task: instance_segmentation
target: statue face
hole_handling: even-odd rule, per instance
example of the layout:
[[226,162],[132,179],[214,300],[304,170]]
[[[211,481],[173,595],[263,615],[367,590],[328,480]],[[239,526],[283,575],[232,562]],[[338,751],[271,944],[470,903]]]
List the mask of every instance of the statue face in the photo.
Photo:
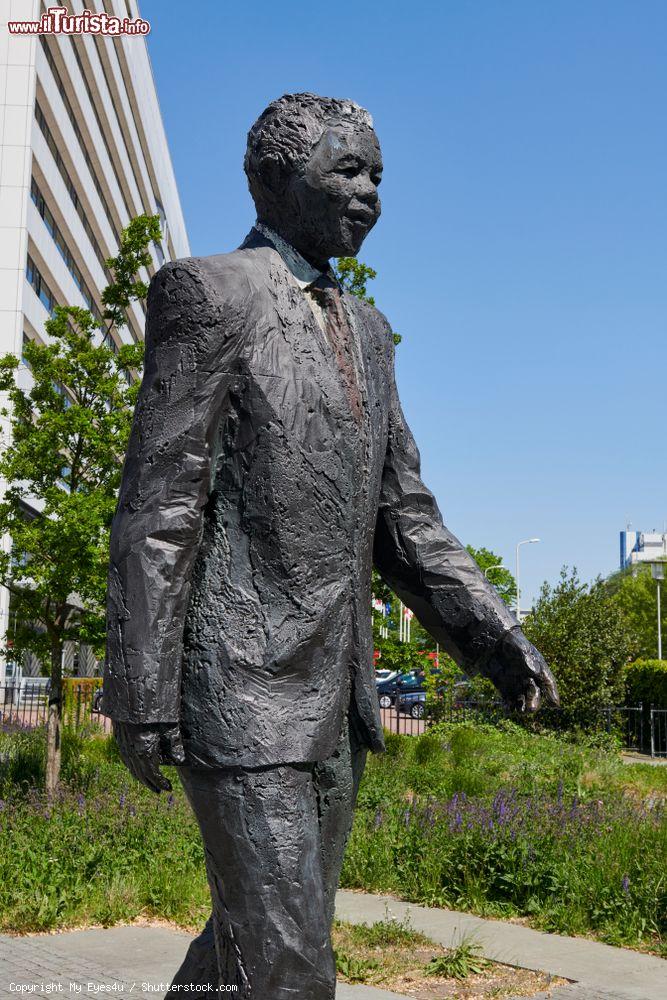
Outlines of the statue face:
[[382,174],[382,161],[378,138],[372,129],[341,125],[326,129],[313,150],[304,172],[289,179],[284,206],[290,216],[290,241],[310,262],[322,264],[332,257],[356,255],[368,233],[378,220],[381,208],[377,190]]

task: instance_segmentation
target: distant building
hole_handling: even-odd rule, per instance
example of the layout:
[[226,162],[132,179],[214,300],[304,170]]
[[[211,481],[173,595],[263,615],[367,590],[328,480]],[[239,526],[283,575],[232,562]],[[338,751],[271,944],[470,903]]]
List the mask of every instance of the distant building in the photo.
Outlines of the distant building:
[[[141,213],[161,216],[162,241],[151,248],[152,263],[140,275],[147,281],[165,261],[189,255],[188,240],[145,39],[137,36],[67,35],[9,35],[7,21],[37,21],[42,9],[38,0],[0,0],[0,355],[11,351],[21,358],[25,340],[47,341],[45,324],[57,303],[89,308],[98,319],[103,309],[99,293],[110,277],[104,261],[117,252],[121,229]],[[127,311],[127,326],[107,338],[108,346],[116,352],[122,344],[140,341],[144,333],[144,304],[134,302]],[[91,0],[84,5],[90,10],[131,18],[140,16],[136,0]],[[0,636],[4,634],[10,617],[10,594],[0,586]],[[0,418],[0,436],[8,439],[9,418]],[[21,367],[20,379],[30,380],[28,369]],[[4,676],[4,663],[0,656],[0,686]]]
[[622,570],[643,562],[652,562],[667,559],[667,533],[650,533],[628,530],[620,531],[620,569]]

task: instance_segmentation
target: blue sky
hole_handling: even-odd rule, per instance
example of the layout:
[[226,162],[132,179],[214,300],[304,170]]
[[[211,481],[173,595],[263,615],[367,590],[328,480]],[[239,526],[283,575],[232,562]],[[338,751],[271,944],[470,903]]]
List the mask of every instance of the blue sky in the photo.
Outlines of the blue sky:
[[516,541],[538,535],[543,542],[521,550],[525,606],[545,579],[554,583],[562,565],[576,565],[585,580],[613,571],[618,562],[618,533],[628,520],[639,530],[662,530],[667,517],[667,463],[663,457],[666,406],[667,62],[664,57],[667,7],[662,0],[558,0],[465,0],[317,4],[199,0],[188,5],[141,0],[141,13],[152,22],[149,46],[193,254],[208,254],[236,248],[255,218],[241,167],[247,129],[268,102],[286,92],[302,90],[355,99],[372,112],[385,159],[382,217],[359,256],[379,271],[372,293],[404,340],[398,349],[397,374],[404,408],[420,447],[425,481],[434,490],[449,527],[465,542],[494,548],[512,568]]

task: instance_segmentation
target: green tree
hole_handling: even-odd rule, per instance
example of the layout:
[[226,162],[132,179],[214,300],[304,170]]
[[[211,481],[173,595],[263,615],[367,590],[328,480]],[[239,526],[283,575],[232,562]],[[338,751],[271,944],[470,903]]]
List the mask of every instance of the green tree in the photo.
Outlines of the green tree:
[[[632,653],[633,658],[654,659],[658,652],[657,603],[656,583],[648,565],[640,565],[614,574],[605,581],[605,586],[623,612],[629,631],[636,640]],[[662,633],[667,644],[667,584],[662,583],[661,617]]]
[[13,551],[0,553],[0,578],[10,591],[18,625],[11,635],[12,655],[19,658],[26,650],[35,653],[50,671],[51,684],[47,721],[46,788],[53,793],[59,778],[62,705],[62,654],[65,641],[86,642],[99,651],[104,644],[105,616],[104,611],[110,530],[139,382],[129,374],[141,370],[144,345],[124,345],[116,352],[108,346],[111,332],[125,323],[125,311],[131,301],[146,297],[147,286],[136,277],[140,267],[150,265],[149,243],[160,239],[159,217],[140,216],[123,229],[118,254],[106,262],[113,278],[102,292],[105,326],[97,322],[89,310],[58,305],[45,325],[49,343],[26,342],[23,356],[30,369],[32,387],[22,389],[18,358],[13,353],[0,358],[0,389],[8,395],[2,414],[10,418],[11,437],[0,453],[0,476],[10,484],[0,504],[0,535],[11,535]]
[[472,556],[482,571],[486,573],[487,579],[496,589],[505,603],[511,606],[516,606],[516,584],[513,574],[502,563],[502,558],[484,547],[478,548],[468,545],[467,550]]
[[634,637],[630,634],[621,609],[600,578],[590,585],[580,582],[575,569],[563,568],[559,582],[555,587],[544,584],[532,612],[523,623],[524,632],[544,655],[556,678],[566,719],[573,724],[584,724],[594,718],[601,707],[622,702],[624,693],[624,671],[634,646]]
[[[375,298],[367,294],[367,282],[376,278],[377,272],[372,268],[353,257],[340,257],[334,266],[334,270],[340,282],[347,290],[360,299],[367,302],[371,305],[375,305]],[[402,339],[401,335],[393,332],[394,345],[398,345]]]

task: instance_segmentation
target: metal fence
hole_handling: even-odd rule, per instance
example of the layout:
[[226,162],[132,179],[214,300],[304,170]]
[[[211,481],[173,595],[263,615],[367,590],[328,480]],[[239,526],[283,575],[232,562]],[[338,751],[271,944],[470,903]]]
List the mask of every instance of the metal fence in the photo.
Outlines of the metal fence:
[[[47,723],[50,686],[47,678],[23,678],[20,683],[0,686],[0,724],[5,729],[35,728]],[[101,685],[101,678],[90,679],[66,678],[63,682],[63,719],[66,724],[79,728],[91,724],[97,724],[107,732],[111,732],[111,720],[96,710],[95,694]]]
[[[536,730],[566,730],[575,724],[589,732],[605,732],[616,736],[623,750],[667,757],[667,710],[651,709],[647,712],[641,703],[633,706],[608,706],[591,712],[588,717],[575,723],[562,708],[545,707],[535,716],[523,717],[527,727]],[[453,700],[437,697],[428,701],[394,702],[390,707],[381,709],[383,726],[390,732],[412,735],[422,735],[431,724],[438,721],[457,722],[475,721],[493,724],[511,716],[500,701]]]
[[[390,707],[381,709],[382,723],[387,731],[407,735],[422,735],[435,721],[458,722],[474,721],[495,724],[509,715],[500,701],[455,700],[444,697],[437,697],[427,702],[417,699],[402,704],[395,699]],[[667,757],[667,709],[639,706],[611,706],[603,708],[589,716],[582,728],[616,735],[623,749],[658,757]],[[0,725],[4,728],[33,728],[46,724],[50,686],[46,678],[24,678],[20,684],[0,686]],[[80,728],[93,723],[110,733],[112,721],[98,710],[96,697],[101,685],[101,678],[68,678],[64,680],[63,715],[65,723]],[[538,715],[524,720],[529,728],[562,730],[570,727],[563,709],[543,708]]]
[[641,753],[647,750],[644,737],[644,722],[645,714],[643,706],[640,702],[637,706],[610,706],[599,710],[600,720],[608,734],[614,734],[620,739],[623,749]]
[[656,709],[651,706],[650,713],[650,751],[652,757],[667,757],[667,709]]

